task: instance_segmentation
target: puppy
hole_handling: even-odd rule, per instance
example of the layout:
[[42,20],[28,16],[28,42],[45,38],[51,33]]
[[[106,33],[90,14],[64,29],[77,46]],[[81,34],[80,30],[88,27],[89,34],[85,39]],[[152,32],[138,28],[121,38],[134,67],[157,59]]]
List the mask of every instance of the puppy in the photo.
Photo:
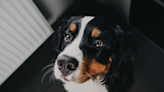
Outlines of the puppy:
[[127,92],[133,82],[133,76],[132,72],[133,72],[132,66],[133,52],[133,45],[130,40],[131,40],[130,35],[128,31],[123,29],[120,24],[112,20],[97,16],[73,16],[63,20],[60,26],[55,31],[55,48],[59,53],[55,61],[54,67],[53,69],[54,75],[56,79],[62,81],[64,87],[67,92]]

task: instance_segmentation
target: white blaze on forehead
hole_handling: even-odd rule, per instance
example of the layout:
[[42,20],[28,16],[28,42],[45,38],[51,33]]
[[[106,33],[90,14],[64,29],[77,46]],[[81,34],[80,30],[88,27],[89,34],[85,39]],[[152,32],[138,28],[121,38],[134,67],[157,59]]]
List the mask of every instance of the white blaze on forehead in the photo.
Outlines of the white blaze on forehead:
[[[87,24],[89,23],[87,22],[89,22],[95,17],[88,16],[86,16],[82,18],[81,23],[81,27],[79,31],[78,36],[74,39],[72,43],[71,43],[67,46],[65,48],[58,56],[58,58],[57,58],[55,63],[54,70],[55,76],[56,78],[64,81],[65,80],[61,78],[62,73],[60,71],[57,66],[57,61],[60,56],[65,55],[75,58],[79,63],[79,67],[80,66],[82,62],[83,54],[79,47],[81,41],[83,36],[84,32],[85,29]],[[73,75],[78,76],[80,70],[79,70],[80,68],[78,67],[74,73],[66,77],[66,79],[71,80]]]
[[81,41],[84,33],[84,29],[85,30],[87,23],[88,25],[88,21],[89,23],[94,17],[89,16],[85,16],[84,18],[83,16],[81,23],[81,27],[79,31],[78,36],[74,39],[72,43],[71,43],[67,46],[65,48],[59,55],[58,57],[63,56],[61,55],[66,55],[74,58],[78,61],[82,61],[83,54],[79,47]]

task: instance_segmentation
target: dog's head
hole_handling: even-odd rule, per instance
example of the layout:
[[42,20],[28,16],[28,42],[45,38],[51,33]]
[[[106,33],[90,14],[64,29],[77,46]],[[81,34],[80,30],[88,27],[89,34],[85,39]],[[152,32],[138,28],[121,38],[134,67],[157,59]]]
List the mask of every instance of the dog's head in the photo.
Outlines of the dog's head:
[[60,52],[56,59],[54,67],[54,72],[56,79],[60,79],[61,81],[66,82],[72,81],[78,83],[83,83],[90,79],[97,80],[107,80],[105,79],[107,75],[111,74],[116,77],[120,76],[120,71],[123,71],[120,66],[123,65],[126,67],[128,61],[131,61],[132,57],[130,56],[131,52],[127,43],[128,43],[125,39],[125,33],[121,28],[120,26],[105,19],[100,17],[86,16],[73,16],[75,17],[70,17],[70,18],[63,21],[63,22],[56,31],[55,35],[56,47]]

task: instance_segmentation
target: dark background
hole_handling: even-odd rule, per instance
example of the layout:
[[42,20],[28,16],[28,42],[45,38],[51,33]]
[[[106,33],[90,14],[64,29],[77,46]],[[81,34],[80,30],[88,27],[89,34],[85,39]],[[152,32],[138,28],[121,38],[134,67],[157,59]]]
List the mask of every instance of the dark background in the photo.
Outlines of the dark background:
[[[129,91],[130,92],[164,92],[164,87],[163,89],[164,81],[164,46],[164,0],[131,0],[130,16],[129,21],[129,27],[132,33],[132,36],[134,40],[135,45],[137,49],[136,55],[134,63],[134,77],[135,81],[133,86],[132,87]],[[41,71],[46,65],[50,64],[53,59],[55,58],[56,53],[53,49],[52,51],[53,45],[53,34],[34,54],[15,72],[0,88],[0,92],[63,92],[63,88],[61,84],[56,81],[55,82],[49,81],[49,78],[50,74],[48,74],[45,78],[43,82],[41,82],[41,80],[46,70],[42,72]],[[52,26],[54,28],[59,25],[59,20],[66,16],[74,14],[74,9],[79,9],[80,11],[81,12],[76,12],[76,14],[81,13],[86,13],[85,8],[89,8],[92,3],[93,0],[89,1],[85,0],[76,0],[76,2],[64,12]],[[48,10],[44,8],[44,6],[38,1],[40,0],[33,0],[47,20],[50,16]],[[85,7],[82,11],[80,7]],[[104,11],[108,12],[108,8],[104,10]]]

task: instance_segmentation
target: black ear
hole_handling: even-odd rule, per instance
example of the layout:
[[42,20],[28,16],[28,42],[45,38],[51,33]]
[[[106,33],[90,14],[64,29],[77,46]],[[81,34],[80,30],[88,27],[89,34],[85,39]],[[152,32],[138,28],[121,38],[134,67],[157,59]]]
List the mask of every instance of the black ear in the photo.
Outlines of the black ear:
[[[108,79],[107,83],[110,84],[110,88],[108,89],[113,90],[120,90],[120,91],[121,92],[125,92],[123,90],[127,89],[132,84],[133,80],[133,74],[132,61],[134,53],[133,54],[134,50],[133,43],[132,44],[131,38],[129,33],[125,31],[123,31],[119,25],[116,25],[114,29],[116,38],[116,46],[115,53],[114,53],[112,58],[112,62],[109,72],[107,76],[108,76],[107,81]],[[116,92],[120,92],[119,91],[115,91],[113,91]],[[123,85],[125,86],[122,86]]]
[[54,33],[54,42],[53,40],[55,47],[55,49],[59,49],[57,50],[62,51],[63,47],[62,49],[63,36],[64,32],[68,27],[69,24],[73,21],[77,20],[77,21],[84,16],[68,16],[66,17],[64,16],[60,18],[52,25],[52,29],[53,28],[55,32]]
[[54,30],[54,34],[53,39],[54,48],[60,51],[61,51],[62,43],[63,39],[63,35],[62,35],[64,31],[64,28],[62,27],[66,26],[67,22],[69,18],[70,17],[62,18],[62,17],[58,19],[52,26],[53,30]]
[[61,49],[63,38],[63,34],[62,36],[63,32],[62,29],[63,31],[62,26],[57,26],[59,27],[53,28],[54,30],[53,43],[55,51],[56,50],[61,51]]
[[129,68],[133,65],[131,65],[134,53],[134,48],[133,44],[132,39],[129,32],[125,31],[123,31],[119,25],[116,25],[115,30],[114,28],[115,32],[115,33],[117,41],[116,44],[117,42],[116,50],[113,58],[114,60],[113,59],[114,63],[113,61],[114,66],[113,64],[114,70],[114,75],[117,77],[119,77],[120,73],[122,73],[124,71],[129,71]]

